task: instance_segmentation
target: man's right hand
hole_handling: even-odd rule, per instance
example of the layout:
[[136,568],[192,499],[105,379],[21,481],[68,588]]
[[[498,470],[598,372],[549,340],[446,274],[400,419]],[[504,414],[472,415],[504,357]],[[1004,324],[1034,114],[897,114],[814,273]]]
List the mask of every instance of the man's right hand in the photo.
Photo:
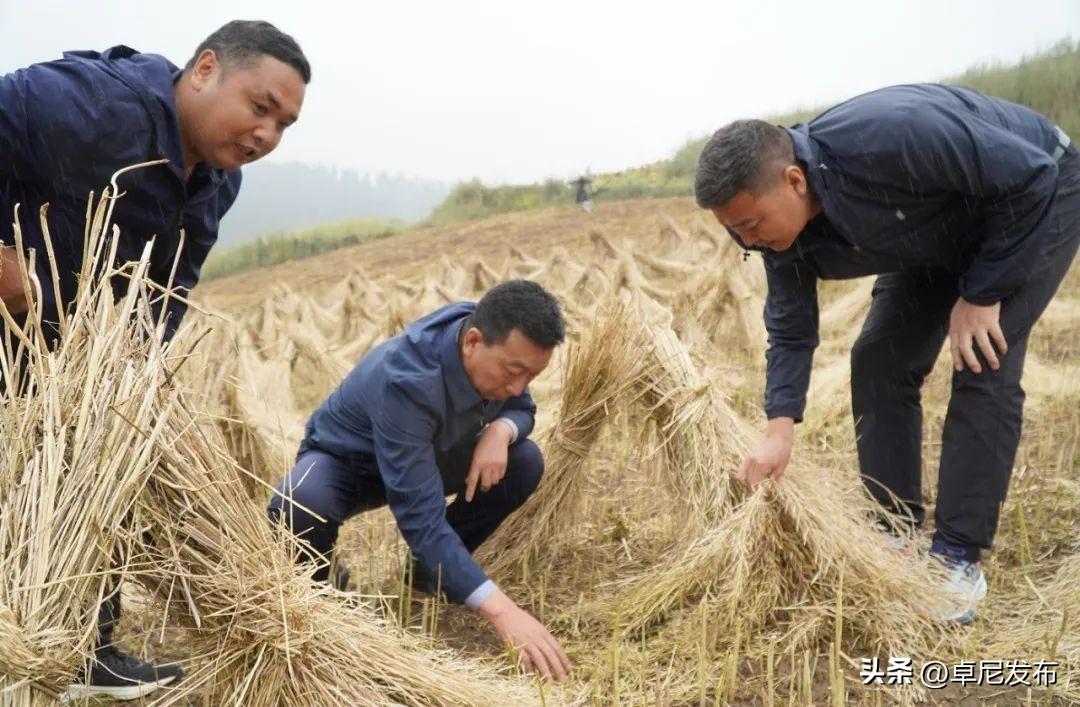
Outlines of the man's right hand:
[[0,246],[0,297],[11,314],[19,314],[27,311],[28,307],[29,289],[23,281],[15,248],[10,246],[6,247]]
[[737,473],[737,479],[752,491],[766,478],[780,479],[785,471],[791,456],[794,432],[794,422],[793,418],[779,417],[770,420],[764,440],[743,461]]
[[496,590],[478,609],[492,624],[499,636],[516,650],[523,668],[528,672],[536,672],[546,678],[551,677],[558,681],[565,679],[571,671],[571,664],[562,648],[543,625],[527,612],[520,608],[500,590]]

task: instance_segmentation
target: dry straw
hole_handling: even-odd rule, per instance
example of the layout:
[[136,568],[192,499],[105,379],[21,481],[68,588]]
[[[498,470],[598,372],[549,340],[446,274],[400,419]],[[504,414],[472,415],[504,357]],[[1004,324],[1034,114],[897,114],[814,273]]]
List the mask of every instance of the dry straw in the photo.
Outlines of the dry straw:
[[550,563],[558,556],[557,550],[568,540],[567,528],[571,526],[588,486],[586,463],[605,426],[614,414],[612,404],[621,398],[640,373],[638,355],[625,335],[628,313],[625,307],[617,305],[604,309],[579,342],[572,343],[566,359],[562,384],[562,403],[558,420],[541,442],[545,455],[545,477],[539,489],[496,533],[481,549],[481,561],[492,574],[508,575],[522,563],[535,559]]
[[[0,405],[0,613],[0,681],[5,705],[28,705],[57,694],[69,683],[96,640],[98,605],[114,586],[107,579],[119,557],[136,558],[130,531],[133,508],[160,456],[157,445],[165,430],[160,423],[177,402],[175,392],[160,388],[167,372],[162,350],[155,345],[145,282],[149,247],[138,264],[125,268],[133,283],[115,308],[108,280],[89,278],[97,265],[114,261],[116,241],[100,238],[108,230],[113,202],[108,189],[89,220],[88,253],[74,310],[62,318],[63,339],[53,350],[42,345],[45,335],[41,325],[41,285],[23,254],[18,214],[14,224],[21,269],[32,285],[33,308],[22,325],[0,304],[7,333],[0,352],[4,385]],[[132,426],[132,421],[142,421],[142,430]],[[48,252],[55,280],[55,264]]]
[[294,566],[289,536],[270,527],[260,506],[252,502],[237,479],[240,472],[202,430],[191,412],[181,407],[171,418],[169,442],[164,458],[138,503],[146,529],[148,568],[136,575],[147,591],[169,610],[169,617],[192,629],[190,644],[197,666],[168,701],[178,703],[194,690],[214,704],[259,705],[481,705],[532,701],[530,690],[501,678],[490,668],[429,647],[422,640],[395,631],[366,607],[351,605],[347,596],[309,581],[310,568]]
[[190,407],[176,381],[175,366],[190,359],[161,345],[149,303],[148,257],[123,271],[132,281],[126,297],[115,307],[110,287],[117,232],[106,239],[112,200],[106,195],[93,217],[77,300],[63,323],[64,337],[54,351],[41,346],[40,310],[21,328],[1,309],[10,335],[0,356],[7,385],[0,420],[4,450],[0,473],[0,664],[5,704],[30,705],[59,692],[94,645],[98,604],[118,577],[138,581],[160,604],[163,615],[188,627],[193,662],[188,677],[159,702],[179,705],[195,695],[209,704],[263,705],[476,705],[533,703],[533,689],[499,676],[492,668],[431,647],[423,639],[396,631],[369,609],[307,579],[311,568],[294,565],[295,540],[269,525],[261,505],[252,503],[241,479],[245,474],[225,452],[212,424]]
[[888,548],[872,524],[876,506],[850,478],[806,465],[790,469],[781,483],[767,482],[755,493],[746,495],[734,481],[734,472],[748,451],[749,436],[726,402],[694,368],[688,352],[650,303],[643,328],[654,344],[642,349],[656,359],[656,375],[641,379],[641,395],[659,432],[661,454],[674,500],[685,529],[672,552],[659,564],[627,582],[613,608],[627,637],[670,621],[651,648],[668,659],[654,664],[659,673],[675,674],[698,661],[705,640],[708,654],[719,657],[734,651],[759,660],[768,652],[781,654],[830,642],[873,655],[931,656],[948,637],[934,617],[945,601],[936,589],[939,579],[927,564]]
[[1057,664],[1057,684],[1053,686],[1053,693],[1074,703],[1080,702],[1080,687],[1074,670],[1080,663],[1080,632],[1075,628],[1080,616],[1080,554],[1073,554],[1061,562],[1056,572],[1045,582],[1037,583],[1025,578],[1023,590],[1016,599],[1007,603],[990,618],[991,622],[1002,629],[993,633],[982,653],[993,656],[1007,656],[1012,659],[1036,664],[1042,660]]

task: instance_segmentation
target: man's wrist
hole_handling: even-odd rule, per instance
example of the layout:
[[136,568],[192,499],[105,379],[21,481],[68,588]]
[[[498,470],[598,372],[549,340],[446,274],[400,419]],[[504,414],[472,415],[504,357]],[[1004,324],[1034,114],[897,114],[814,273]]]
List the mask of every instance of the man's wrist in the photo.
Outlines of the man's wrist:
[[514,606],[513,602],[502,591],[496,587],[494,592],[476,607],[476,611],[485,617],[489,621],[493,622],[502,616]]
[[465,603],[468,607],[475,610],[479,610],[495,593],[499,591],[497,586],[492,580],[487,579],[466,598]]
[[793,418],[789,417],[776,417],[769,419],[765,436],[789,440],[793,439],[795,422]]
[[492,426],[496,423],[503,423],[496,426],[497,428],[505,431],[506,433],[507,445],[512,444],[516,439],[518,435],[518,429],[516,424],[510,419],[506,417],[500,417],[493,421]]

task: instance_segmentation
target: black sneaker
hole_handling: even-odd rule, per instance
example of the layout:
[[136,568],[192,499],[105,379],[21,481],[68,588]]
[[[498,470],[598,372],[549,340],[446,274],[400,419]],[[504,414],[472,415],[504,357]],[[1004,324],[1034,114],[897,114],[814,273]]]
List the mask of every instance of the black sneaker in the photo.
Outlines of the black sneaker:
[[110,697],[121,700],[129,700],[144,696],[180,679],[182,671],[178,664],[155,665],[122,653],[113,646],[96,649],[94,661],[90,663],[88,678],[85,667],[80,671],[74,683],[69,686],[66,695],[67,700],[100,697]]

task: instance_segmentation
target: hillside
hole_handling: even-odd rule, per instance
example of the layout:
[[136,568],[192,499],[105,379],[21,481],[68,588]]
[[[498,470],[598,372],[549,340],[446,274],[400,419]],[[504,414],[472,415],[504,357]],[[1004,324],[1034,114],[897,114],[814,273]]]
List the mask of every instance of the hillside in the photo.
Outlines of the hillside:
[[665,225],[665,215],[682,220],[707,217],[688,197],[661,199],[639,199],[599,204],[593,212],[587,214],[575,206],[560,206],[490,217],[482,220],[416,228],[394,236],[267,268],[254,270],[198,285],[194,297],[217,308],[235,310],[260,302],[280,284],[296,290],[317,291],[341,280],[357,270],[375,278],[390,273],[407,278],[445,256],[452,261],[481,258],[493,265],[508,258],[512,248],[531,253],[546,254],[561,246],[573,253],[590,249],[589,233],[595,231],[617,240],[625,238],[645,243]]
[[[1026,58],[1013,66],[991,65],[973,67],[959,76],[943,77],[942,83],[964,86],[1029,106],[1052,118],[1071,135],[1080,135],[1080,43],[1065,39],[1053,48]],[[528,185],[488,186],[474,180],[457,185],[432,213],[431,221],[444,222],[573,201],[574,190],[560,180],[549,180],[543,183]],[[593,187],[597,192],[595,202],[651,196],[690,195],[698,156],[708,136],[703,136],[686,142],[670,159],[613,173],[593,175]],[[796,108],[786,114],[761,117],[776,124],[789,125],[808,120],[828,106]]]

